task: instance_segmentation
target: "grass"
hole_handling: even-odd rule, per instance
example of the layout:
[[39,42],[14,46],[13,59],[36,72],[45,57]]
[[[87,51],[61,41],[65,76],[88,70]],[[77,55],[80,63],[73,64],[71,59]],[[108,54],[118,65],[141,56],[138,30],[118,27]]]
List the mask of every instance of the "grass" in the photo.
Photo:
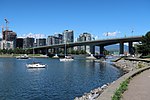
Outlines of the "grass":
[[128,85],[130,80],[129,78],[127,79],[121,83],[119,88],[117,89],[112,98],[112,100],[120,100],[122,96],[122,94],[128,89]]
[[[38,56],[42,55],[40,54],[28,54],[29,57]],[[25,54],[13,54],[14,58],[16,56],[24,55]]]
[[29,56],[40,56],[42,54],[29,54]]
[[150,58],[150,55],[146,55],[148,56],[143,56],[140,58]]

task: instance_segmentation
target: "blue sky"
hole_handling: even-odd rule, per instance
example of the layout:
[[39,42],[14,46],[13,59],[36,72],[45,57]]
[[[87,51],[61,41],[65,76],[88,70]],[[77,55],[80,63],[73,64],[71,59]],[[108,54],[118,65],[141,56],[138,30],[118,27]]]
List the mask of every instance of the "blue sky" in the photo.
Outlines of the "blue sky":
[[[78,35],[84,32],[88,32],[96,36],[100,39],[108,37],[119,37],[137,35],[143,35],[148,31],[150,30],[150,14],[149,12],[150,8],[149,3],[150,5],[150,0],[0,0],[0,25],[5,25],[4,17],[5,19],[6,17],[9,21],[9,29],[10,29],[16,32],[18,36],[22,36],[26,35],[30,33],[39,34],[44,34],[44,36],[47,36],[52,35],[55,33],[60,33],[67,29],[75,30],[74,31],[75,37],[78,37]],[[104,33],[108,33],[107,32],[111,34],[109,36],[105,36]],[[134,31],[135,32],[131,33],[133,29]]]

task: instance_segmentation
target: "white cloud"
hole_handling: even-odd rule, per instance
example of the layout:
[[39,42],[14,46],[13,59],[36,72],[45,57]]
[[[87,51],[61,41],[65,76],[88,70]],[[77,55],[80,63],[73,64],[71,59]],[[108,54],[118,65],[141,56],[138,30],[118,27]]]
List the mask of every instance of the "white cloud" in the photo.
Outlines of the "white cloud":
[[25,37],[31,37],[29,38],[34,37],[34,34],[30,32],[30,34],[29,32],[26,36],[25,34]]
[[98,40],[100,38],[97,36],[91,35],[92,40]]
[[108,32],[102,34],[105,36],[116,36],[121,32],[117,31],[114,31],[116,32]]
[[19,37],[23,37],[26,38],[24,37],[37,38],[45,38],[46,36],[46,35],[38,33],[36,34],[34,34],[30,32],[31,33],[25,34],[24,34],[21,36]]
[[35,38],[45,38],[45,35],[43,34],[38,33],[40,34],[34,34]]

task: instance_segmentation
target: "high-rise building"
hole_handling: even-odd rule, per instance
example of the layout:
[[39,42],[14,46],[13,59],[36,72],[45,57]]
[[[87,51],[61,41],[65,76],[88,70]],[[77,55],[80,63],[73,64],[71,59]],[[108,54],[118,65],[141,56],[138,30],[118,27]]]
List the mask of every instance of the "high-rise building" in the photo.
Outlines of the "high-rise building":
[[54,36],[48,36],[47,41],[47,45],[52,45],[59,44],[59,38]]
[[44,38],[38,38],[40,39],[36,39],[36,46],[45,46],[46,44],[46,39]]
[[23,48],[30,48],[34,46],[34,38],[26,37],[28,38],[24,38],[23,41]]
[[23,48],[23,38],[17,38],[16,41],[16,48]]
[[84,34],[80,34],[78,40],[79,41],[91,41],[92,40],[91,35],[90,33],[82,33]]
[[[91,35],[90,33],[82,33],[84,34],[80,34],[78,39],[76,40],[81,42],[84,41],[91,41],[92,40]],[[90,46],[78,46],[78,50],[84,50],[88,53],[90,53]]]
[[8,41],[12,41],[16,40],[17,36],[18,35],[14,32],[9,30],[5,30],[4,32],[3,30],[2,36],[3,34],[2,39]]
[[12,31],[7,29],[8,30],[3,30],[2,28],[2,38],[1,45],[1,49],[12,49],[16,48],[16,42],[17,34],[16,33]]
[[73,30],[65,30],[63,33],[63,43],[67,43],[74,42],[74,34]]
[[54,36],[58,38],[59,40],[58,39],[59,43],[59,44],[63,43],[63,35],[61,34],[55,34]]
[[[64,30],[63,35],[63,43],[67,43],[65,44],[69,43],[74,42],[74,34],[73,30]],[[72,47],[70,48],[67,49],[68,54],[70,51],[70,54],[73,49]]]

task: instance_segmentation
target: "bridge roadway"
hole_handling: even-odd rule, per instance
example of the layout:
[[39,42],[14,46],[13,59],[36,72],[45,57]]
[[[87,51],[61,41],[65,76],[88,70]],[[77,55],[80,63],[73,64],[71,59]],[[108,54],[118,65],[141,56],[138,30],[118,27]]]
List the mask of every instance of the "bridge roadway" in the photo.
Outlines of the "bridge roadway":
[[[142,36],[135,36],[133,37],[129,37],[119,38],[107,39],[99,40],[89,41],[77,42],[69,43],[65,44],[67,45],[67,48],[78,46],[84,46],[86,45],[93,46],[93,50],[91,49],[90,51],[94,53],[94,47],[96,46],[100,46],[100,53],[102,53],[104,49],[104,46],[106,46],[114,44],[120,43],[120,54],[123,54],[124,49],[123,46],[124,48],[123,43],[124,43],[128,42],[129,44],[129,53],[131,50],[132,46],[132,42],[137,42],[141,41]],[[64,48],[65,46],[64,42],[63,44],[48,45],[44,46],[34,47],[35,50],[51,49],[56,48]]]

